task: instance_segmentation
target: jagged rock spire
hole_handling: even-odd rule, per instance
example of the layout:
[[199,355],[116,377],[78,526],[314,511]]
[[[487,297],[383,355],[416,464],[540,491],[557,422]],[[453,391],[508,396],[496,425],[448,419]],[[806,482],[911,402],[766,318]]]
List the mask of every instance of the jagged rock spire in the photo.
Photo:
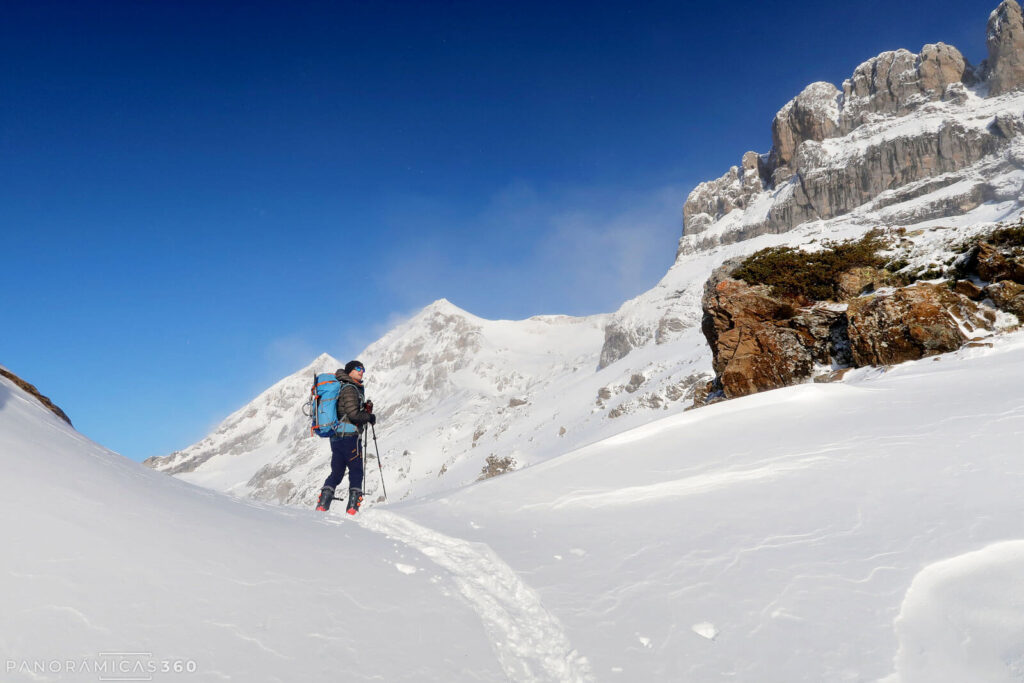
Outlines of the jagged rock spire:
[[1014,0],[1004,0],[991,14],[987,24],[988,69],[989,95],[996,96],[1024,86],[1024,19],[1020,5]]

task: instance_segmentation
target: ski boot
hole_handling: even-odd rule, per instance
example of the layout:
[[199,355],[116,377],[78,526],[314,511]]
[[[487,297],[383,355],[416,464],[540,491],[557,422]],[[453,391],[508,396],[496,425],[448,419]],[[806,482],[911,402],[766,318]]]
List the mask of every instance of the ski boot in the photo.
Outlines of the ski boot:
[[357,488],[351,488],[349,492],[349,498],[346,512],[350,515],[355,515],[358,511],[363,499],[361,490]]
[[329,511],[330,506],[334,496],[334,488],[325,486],[321,489],[319,498],[316,509],[318,511]]

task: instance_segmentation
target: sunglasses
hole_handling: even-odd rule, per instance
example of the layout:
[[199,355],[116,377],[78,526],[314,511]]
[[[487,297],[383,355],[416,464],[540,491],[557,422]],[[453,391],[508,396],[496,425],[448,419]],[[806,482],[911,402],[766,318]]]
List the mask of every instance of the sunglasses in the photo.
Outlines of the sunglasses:
[[362,367],[356,367],[352,369],[354,370],[352,371],[365,372],[365,369]]

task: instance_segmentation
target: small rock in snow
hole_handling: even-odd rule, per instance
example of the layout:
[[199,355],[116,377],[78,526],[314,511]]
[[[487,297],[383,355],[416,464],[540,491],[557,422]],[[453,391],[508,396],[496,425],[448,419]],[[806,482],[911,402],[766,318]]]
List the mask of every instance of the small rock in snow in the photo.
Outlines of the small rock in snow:
[[709,640],[715,640],[715,639],[719,633],[718,629],[712,624],[708,622],[702,622],[692,626],[692,630],[699,635]]

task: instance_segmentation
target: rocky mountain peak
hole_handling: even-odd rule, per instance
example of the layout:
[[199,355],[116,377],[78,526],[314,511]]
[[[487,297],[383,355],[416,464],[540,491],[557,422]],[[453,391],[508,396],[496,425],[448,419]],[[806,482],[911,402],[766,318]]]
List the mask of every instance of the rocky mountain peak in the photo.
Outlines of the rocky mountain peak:
[[992,12],[988,20],[986,40],[988,49],[987,74],[990,95],[995,96],[1020,88],[1024,83],[1024,18],[1019,4],[1014,0],[1005,0]]
[[833,84],[825,82],[816,82],[809,85],[795,98],[786,104],[775,116],[772,126],[773,148],[774,154],[773,165],[778,166],[790,164],[797,148],[805,140],[815,140],[820,141],[838,134],[840,126],[840,92]]
[[795,98],[782,107],[773,120],[772,129],[773,145],[772,158],[773,172],[778,168],[792,164],[797,148],[805,141],[820,141],[848,134],[860,126],[877,119],[878,115],[904,115],[927,102],[960,97],[961,91],[948,89],[950,85],[975,83],[974,69],[955,47],[940,42],[926,45],[916,54],[904,49],[884,52],[858,65],[851,76],[843,82],[841,91],[829,82],[816,82],[809,85]]
[[[988,19],[989,58],[983,68],[975,69],[955,47],[940,42],[924,45],[918,53],[900,49],[884,52],[860,64],[839,88],[827,82],[812,83],[779,110],[772,123],[772,148],[768,154],[748,153],[722,177],[696,186],[684,204],[684,234],[678,256],[768,233],[783,233],[809,221],[828,220],[855,211],[874,210],[916,199],[915,205],[903,212],[887,211],[897,221],[910,222],[924,215],[936,217],[962,214],[988,201],[1016,198],[1016,190],[985,179],[1017,165],[1017,142],[1024,139],[1024,119],[1013,93],[1024,87],[1024,20],[1017,0],[1004,0]],[[937,190],[954,185],[960,188],[956,196]],[[936,199],[924,203],[918,198],[933,193]]]
[[901,115],[913,110],[925,103],[957,96],[946,91],[949,85],[962,83],[973,84],[975,72],[957,48],[940,42],[926,45],[916,54],[904,49],[885,52],[859,65],[851,77],[843,82],[842,122],[840,127],[843,135],[872,120],[872,115],[880,114]]

